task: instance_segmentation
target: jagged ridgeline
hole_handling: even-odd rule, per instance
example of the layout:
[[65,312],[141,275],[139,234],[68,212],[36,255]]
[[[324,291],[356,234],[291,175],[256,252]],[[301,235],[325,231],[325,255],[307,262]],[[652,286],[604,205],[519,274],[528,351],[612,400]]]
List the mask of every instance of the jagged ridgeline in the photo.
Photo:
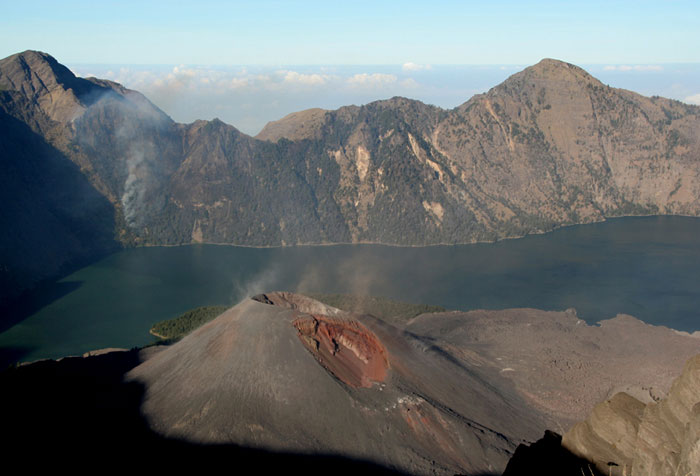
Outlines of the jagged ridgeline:
[[[86,255],[100,254],[116,245],[210,243],[275,246],[305,243],[378,242],[405,246],[492,240],[549,230],[560,225],[597,221],[612,216],[643,214],[699,215],[700,108],[661,98],[650,98],[604,85],[577,66],[546,59],[454,109],[445,110],[401,97],[332,111],[308,110],[269,124],[255,139],[218,120],[177,124],[142,95],[105,80],[77,78],[48,54],[29,51],[0,60],[0,141],[6,209],[0,212],[2,250],[22,258],[3,257],[2,281],[27,287]],[[31,249],[42,255],[33,265]]]

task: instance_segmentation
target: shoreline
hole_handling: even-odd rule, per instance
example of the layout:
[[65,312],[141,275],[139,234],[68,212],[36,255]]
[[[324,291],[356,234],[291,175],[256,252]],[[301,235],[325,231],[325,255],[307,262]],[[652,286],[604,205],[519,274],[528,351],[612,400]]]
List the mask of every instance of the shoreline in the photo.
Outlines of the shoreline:
[[120,251],[129,249],[162,247],[167,248],[202,245],[221,246],[226,246],[251,249],[285,249],[301,247],[342,246],[368,245],[375,246],[382,246],[396,248],[424,248],[458,246],[464,246],[482,244],[493,244],[511,240],[517,240],[531,236],[540,236],[566,228],[599,224],[621,219],[677,217],[685,218],[700,219],[700,216],[676,214],[649,214],[647,215],[629,215],[606,217],[600,220],[578,223],[558,225],[550,230],[544,231],[535,231],[521,235],[500,238],[495,240],[481,240],[462,242],[446,242],[423,244],[401,244],[377,242],[373,241],[338,242],[302,243],[279,245],[252,245],[204,241],[175,244],[143,244],[122,247]]
[[156,332],[151,328],[150,330],[149,328],[149,334],[154,336],[160,339],[164,339],[162,340],[168,339],[168,338],[164,336],[159,334]]

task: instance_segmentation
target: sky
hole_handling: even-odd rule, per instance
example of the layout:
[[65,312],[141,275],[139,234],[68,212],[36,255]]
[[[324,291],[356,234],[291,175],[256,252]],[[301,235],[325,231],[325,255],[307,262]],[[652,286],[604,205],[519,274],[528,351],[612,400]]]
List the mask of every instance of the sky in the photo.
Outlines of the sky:
[[538,1],[516,0],[465,1],[427,0],[337,2],[325,0],[260,0],[226,1],[130,0],[114,1],[38,0],[23,2],[3,0],[0,21],[0,53],[2,57],[27,49],[45,50],[69,63],[149,64],[360,64],[367,65],[416,63],[421,64],[531,64],[544,57],[555,57],[574,63],[669,63],[700,62],[700,2],[680,0],[636,0]]
[[200,1],[43,1],[23,2],[0,0],[0,58],[29,49],[46,51],[81,76],[93,75],[113,80],[140,91],[179,122],[218,117],[254,135],[268,121],[310,107],[335,108],[345,104],[358,104],[399,95],[451,108],[499,83],[511,74],[546,57],[561,59],[581,66],[609,85],[700,104],[700,1],[669,0],[605,1],[444,1],[363,1],[343,2],[307,0]]

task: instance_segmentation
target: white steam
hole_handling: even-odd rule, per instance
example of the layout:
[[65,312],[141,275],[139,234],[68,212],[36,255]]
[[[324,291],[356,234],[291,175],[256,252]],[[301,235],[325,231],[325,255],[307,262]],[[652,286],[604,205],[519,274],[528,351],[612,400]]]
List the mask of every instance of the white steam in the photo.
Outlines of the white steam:
[[236,303],[261,293],[266,293],[285,289],[277,289],[279,282],[279,270],[277,266],[273,265],[264,269],[251,278],[243,279],[238,279],[234,281],[231,301]]
[[124,215],[128,226],[133,227],[137,225],[142,217],[147,205],[146,196],[149,183],[151,180],[152,168],[153,148],[152,144],[145,143],[137,143],[129,146],[128,156],[126,162],[128,174],[125,182],[123,194],[121,200]]

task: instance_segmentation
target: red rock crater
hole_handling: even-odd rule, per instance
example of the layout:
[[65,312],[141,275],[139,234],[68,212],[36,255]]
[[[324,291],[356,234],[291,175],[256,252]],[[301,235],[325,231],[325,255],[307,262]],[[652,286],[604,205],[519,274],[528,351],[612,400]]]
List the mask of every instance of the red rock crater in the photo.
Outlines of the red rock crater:
[[388,362],[385,348],[374,334],[362,324],[353,320],[337,319],[326,316],[314,315],[308,315],[296,319],[293,323],[298,332],[299,339],[324,368],[344,383],[353,387],[371,387],[373,382],[383,382],[386,376],[388,367]]

